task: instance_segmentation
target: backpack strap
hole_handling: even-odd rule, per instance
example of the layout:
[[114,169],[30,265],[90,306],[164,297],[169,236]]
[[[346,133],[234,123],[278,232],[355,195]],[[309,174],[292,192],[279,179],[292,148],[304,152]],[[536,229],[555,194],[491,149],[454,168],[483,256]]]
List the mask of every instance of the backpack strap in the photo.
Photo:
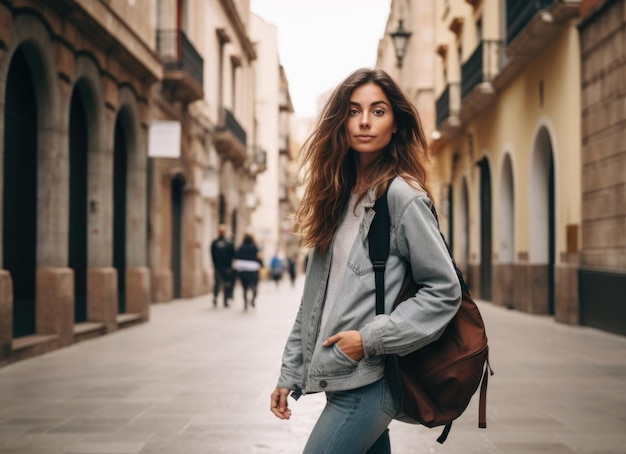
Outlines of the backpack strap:
[[387,259],[389,254],[390,232],[390,227],[388,206],[387,199],[387,190],[383,195],[376,200],[374,207],[375,215],[370,227],[368,236],[369,248],[369,254],[375,273],[376,297],[376,315],[384,314],[384,275]]

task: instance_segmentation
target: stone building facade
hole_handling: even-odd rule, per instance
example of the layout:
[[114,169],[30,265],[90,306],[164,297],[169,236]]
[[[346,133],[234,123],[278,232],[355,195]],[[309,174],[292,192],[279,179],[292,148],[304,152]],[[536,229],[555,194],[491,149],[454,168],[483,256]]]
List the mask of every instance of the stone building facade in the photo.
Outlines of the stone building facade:
[[294,111],[290,96],[287,78],[279,59],[277,27],[256,15],[252,15],[252,34],[258,54],[256,73],[256,143],[259,150],[265,156],[263,173],[259,175],[252,202],[256,207],[250,229],[260,248],[264,264],[268,266],[273,255],[278,252],[291,255],[297,248],[297,242],[293,236],[289,215],[295,211],[292,188],[293,182],[290,172],[292,157],[290,152],[291,120]]
[[0,274],[0,364],[41,353],[148,318],[150,297],[150,276],[147,260],[147,134],[150,121],[151,88],[162,76],[162,64],[155,52],[151,21],[154,4],[151,0],[137,0],[133,3],[84,0],[8,0],[0,1],[0,190],[2,194]]
[[[251,224],[258,175],[266,169],[266,153],[257,143],[256,81],[258,72],[256,48],[250,37],[249,0],[135,0],[131,2],[102,0],[0,0],[0,220],[0,366],[148,320],[150,303],[197,296],[212,290],[213,272],[209,250],[220,223],[226,224],[233,241],[238,244]],[[272,104],[277,118],[281,107],[277,97]],[[278,63],[272,69],[280,75]]]
[[582,130],[582,237],[579,280],[580,292],[580,323],[626,335],[626,229],[626,111],[624,107],[626,100],[626,51],[624,37],[624,30],[626,26],[626,2],[622,0],[585,0],[581,6],[581,21],[579,25],[581,46]]
[[188,298],[208,292],[212,287],[213,273],[209,253],[210,241],[216,237],[218,224],[227,224],[229,236],[238,244],[251,221],[251,213],[255,207],[248,203],[258,174],[265,169],[256,163],[265,160],[255,143],[255,69],[256,51],[250,39],[250,15],[248,2],[243,0],[205,0],[194,2],[179,0],[159,0],[157,15],[157,51],[165,63],[163,80],[154,88],[154,127],[159,127],[156,122],[177,125],[180,130],[180,143],[171,156],[168,150],[157,151],[151,160],[150,239],[150,266],[153,277],[152,295],[155,302],[169,301],[175,298]]

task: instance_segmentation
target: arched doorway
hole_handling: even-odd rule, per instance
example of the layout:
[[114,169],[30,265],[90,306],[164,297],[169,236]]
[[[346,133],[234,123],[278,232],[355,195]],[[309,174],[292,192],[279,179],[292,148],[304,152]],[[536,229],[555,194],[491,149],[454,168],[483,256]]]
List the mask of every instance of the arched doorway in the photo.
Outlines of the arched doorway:
[[118,276],[118,313],[126,313],[126,244],[127,210],[128,164],[128,125],[127,114],[123,109],[116,118],[114,134],[114,159],[113,182],[113,266],[116,268]]
[[530,206],[529,210],[530,228],[530,241],[529,260],[532,267],[536,268],[535,273],[539,277],[544,276],[539,280],[546,282],[545,294],[538,299],[538,295],[534,295],[533,301],[539,301],[545,299],[545,308],[535,307],[533,310],[554,315],[555,291],[554,281],[556,256],[555,201],[555,173],[552,142],[549,134],[546,128],[542,128],[537,135],[534,146],[530,176]]
[[463,273],[467,278],[468,286],[472,281],[469,277],[469,260],[470,252],[469,229],[469,195],[467,179],[463,177],[460,183],[458,202],[459,201],[455,216],[456,242],[454,251],[457,264]]
[[13,336],[17,337],[36,333],[35,318],[36,314],[35,297],[37,257],[37,190],[38,184],[37,167],[38,116],[34,85],[30,68],[23,50],[18,48],[15,52],[11,61],[6,82],[4,138],[4,157],[3,161],[4,175],[3,202],[3,266],[10,272],[13,285]]
[[70,169],[69,214],[69,266],[74,272],[75,322],[83,322],[87,320],[87,295],[88,237],[88,137],[87,114],[81,90],[76,87],[72,95],[70,107],[69,149]]
[[182,228],[184,193],[185,180],[180,174],[172,178],[171,187],[171,260],[173,295],[174,299],[182,297],[181,282],[182,250]]
[[481,247],[480,254],[480,296],[482,299],[491,300],[492,295],[492,206],[491,173],[489,163],[485,156],[478,163],[480,170],[480,243]]
[[502,164],[498,195],[498,217],[497,221],[498,237],[498,260],[499,276],[497,280],[499,300],[498,303],[507,307],[513,308],[513,270],[515,250],[514,249],[514,237],[515,233],[514,228],[514,215],[515,211],[513,170],[510,155],[506,154],[503,159]]
[[499,258],[501,263],[512,263],[514,260],[514,190],[512,165],[510,156],[507,154],[504,158],[502,165],[499,194],[498,199],[498,226],[499,248]]

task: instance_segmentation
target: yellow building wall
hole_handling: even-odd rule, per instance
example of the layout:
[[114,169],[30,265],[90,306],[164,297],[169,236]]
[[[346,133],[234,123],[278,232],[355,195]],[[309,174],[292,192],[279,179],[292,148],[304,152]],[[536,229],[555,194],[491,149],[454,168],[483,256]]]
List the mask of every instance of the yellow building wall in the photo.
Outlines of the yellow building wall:
[[[552,142],[555,176],[557,263],[561,253],[566,251],[566,231],[568,224],[580,226],[581,216],[580,190],[581,186],[580,169],[580,60],[578,34],[576,26],[567,27],[501,91],[496,93],[496,98],[490,106],[466,126],[463,131],[437,153],[434,171],[434,179],[439,187],[436,196],[439,206],[443,203],[442,198],[445,194],[440,185],[447,184],[454,178],[455,198],[458,202],[458,186],[463,175],[467,176],[469,187],[469,220],[470,262],[475,263],[480,255],[479,206],[480,170],[473,164],[484,156],[488,157],[492,180],[492,225],[494,261],[498,253],[498,192],[500,185],[502,163],[506,152],[511,154],[514,181],[515,219],[515,256],[529,252],[529,199],[531,179],[530,171],[536,137],[541,127],[546,127]],[[452,157],[456,151],[461,153],[454,177],[452,173]],[[471,135],[473,152],[470,157],[470,141],[467,135]],[[541,81],[543,81],[543,104],[541,100]],[[448,229],[443,218],[442,229]]]

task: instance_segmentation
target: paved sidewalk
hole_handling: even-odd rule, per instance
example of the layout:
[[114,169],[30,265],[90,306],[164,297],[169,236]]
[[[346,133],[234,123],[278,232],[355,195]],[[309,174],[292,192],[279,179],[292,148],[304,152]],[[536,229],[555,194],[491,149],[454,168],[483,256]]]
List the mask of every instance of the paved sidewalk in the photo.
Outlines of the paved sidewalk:
[[[292,404],[293,417],[288,423],[274,418],[269,411],[269,397],[277,377],[282,348],[298,307],[302,279],[293,290],[286,281],[277,290],[273,283],[263,282],[256,309],[244,312],[238,288],[233,308],[213,308],[209,296],[152,306],[150,322],[2,368],[0,372],[0,453],[145,454],[299,453],[323,403],[323,395],[306,396]],[[391,437],[394,454],[423,453],[496,453],[517,454],[626,453],[626,338],[590,329],[556,324],[551,318],[525,314],[481,303],[491,346],[491,362],[496,374],[490,379],[487,405],[488,429],[478,429],[476,400],[454,425],[448,441],[442,446],[435,442],[440,430],[392,422]]]

